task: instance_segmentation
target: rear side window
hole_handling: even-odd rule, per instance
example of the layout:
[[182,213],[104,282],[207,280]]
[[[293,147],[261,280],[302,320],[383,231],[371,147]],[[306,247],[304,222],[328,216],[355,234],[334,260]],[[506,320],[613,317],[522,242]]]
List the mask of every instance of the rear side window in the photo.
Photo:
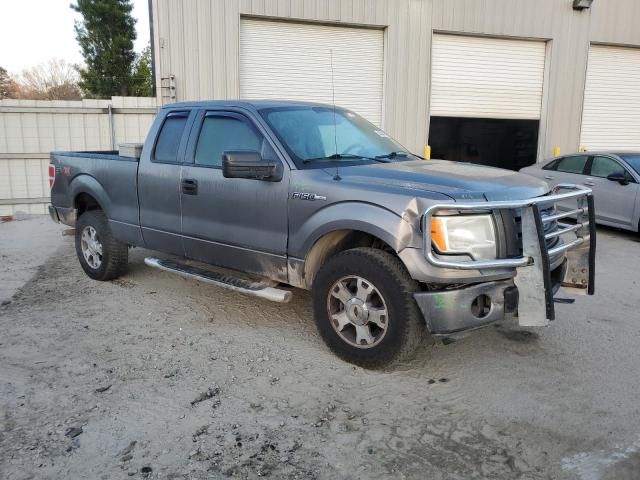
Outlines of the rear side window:
[[225,151],[261,151],[261,136],[246,122],[238,118],[227,116],[208,116],[204,118],[203,123],[197,143],[195,155],[195,164],[202,165],[220,167],[222,164],[222,158]]
[[154,154],[154,161],[164,163],[174,163],[178,161],[178,150],[186,124],[188,117],[188,112],[178,112],[174,113],[170,113],[165,120],[161,128],[156,144]]
[[591,168],[591,176],[600,177],[605,178],[614,173],[626,173],[625,169],[616,161],[608,157],[596,156],[593,160]]
[[571,156],[560,159],[555,166],[554,170],[561,172],[577,174],[583,174],[584,169],[589,156],[583,155],[578,155],[576,156]]

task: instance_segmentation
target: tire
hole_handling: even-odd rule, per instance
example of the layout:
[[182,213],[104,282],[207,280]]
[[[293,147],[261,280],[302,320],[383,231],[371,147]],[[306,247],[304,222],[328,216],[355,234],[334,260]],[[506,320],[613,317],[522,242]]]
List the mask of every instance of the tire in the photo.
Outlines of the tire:
[[[128,245],[113,238],[106,216],[101,210],[90,210],[83,213],[79,218],[76,224],[75,243],[77,256],[82,267],[86,274],[94,280],[105,281],[115,279],[126,272],[128,261]],[[91,243],[93,231],[95,243]],[[88,258],[84,255],[88,251]]]
[[[418,286],[412,279],[399,259],[384,251],[371,248],[356,248],[341,252],[328,260],[319,270],[314,280],[312,290],[314,317],[319,332],[325,342],[334,353],[345,361],[367,368],[377,368],[410,358],[426,335],[426,326],[413,296]],[[358,334],[358,328],[365,326],[364,335]],[[357,296],[345,302],[355,291]],[[366,336],[367,325],[370,336]],[[363,298],[368,298],[362,305]]]

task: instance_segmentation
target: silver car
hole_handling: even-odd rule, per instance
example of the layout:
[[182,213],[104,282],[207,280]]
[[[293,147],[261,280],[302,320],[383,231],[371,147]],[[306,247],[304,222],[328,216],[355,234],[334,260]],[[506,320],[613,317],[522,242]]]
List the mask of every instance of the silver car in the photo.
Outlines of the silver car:
[[[584,184],[594,192],[596,221],[599,223],[629,230],[640,233],[640,153],[585,152],[557,157],[552,160],[526,167],[519,171],[547,181],[552,187],[562,183]],[[569,209],[569,205],[565,205],[561,203],[557,206],[559,210]]]

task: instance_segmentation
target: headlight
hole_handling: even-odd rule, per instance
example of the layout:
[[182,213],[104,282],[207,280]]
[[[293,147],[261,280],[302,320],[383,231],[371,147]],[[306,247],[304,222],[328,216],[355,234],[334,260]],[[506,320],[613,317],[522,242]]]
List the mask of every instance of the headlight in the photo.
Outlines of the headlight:
[[449,216],[431,217],[431,235],[432,241],[439,253],[454,254],[470,254],[474,260],[496,259],[496,233],[493,219],[491,215],[457,215]]

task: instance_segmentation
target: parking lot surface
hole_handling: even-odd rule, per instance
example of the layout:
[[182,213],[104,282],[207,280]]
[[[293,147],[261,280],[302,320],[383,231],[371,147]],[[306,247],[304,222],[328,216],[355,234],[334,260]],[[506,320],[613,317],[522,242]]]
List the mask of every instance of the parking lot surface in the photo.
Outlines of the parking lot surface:
[[[376,479],[380,478],[621,479],[638,478],[640,470],[640,292],[640,243],[635,235],[611,229],[599,229],[596,297],[579,297],[574,305],[557,304],[557,319],[549,328],[525,330],[509,325],[492,326],[449,344],[428,341],[414,361],[381,371],[367,371],[340,361],[326,349],[313,326],[309,293],[296,290],[291,304],[279,305],[150,269],[142,263],[147,251],[132,249],[129,274],[115,281],[99,284],[84,275],[76,259],[71,237],[61,237],[62,227],[42,227],[42,219],[0,224],[0,280],[7,290],[11,278],[18,282],[0,310],[0,479],[57,478],[261,478]],[[26,240],[21,251],[13,238],[46,238],[47,254],[35,259]]]

